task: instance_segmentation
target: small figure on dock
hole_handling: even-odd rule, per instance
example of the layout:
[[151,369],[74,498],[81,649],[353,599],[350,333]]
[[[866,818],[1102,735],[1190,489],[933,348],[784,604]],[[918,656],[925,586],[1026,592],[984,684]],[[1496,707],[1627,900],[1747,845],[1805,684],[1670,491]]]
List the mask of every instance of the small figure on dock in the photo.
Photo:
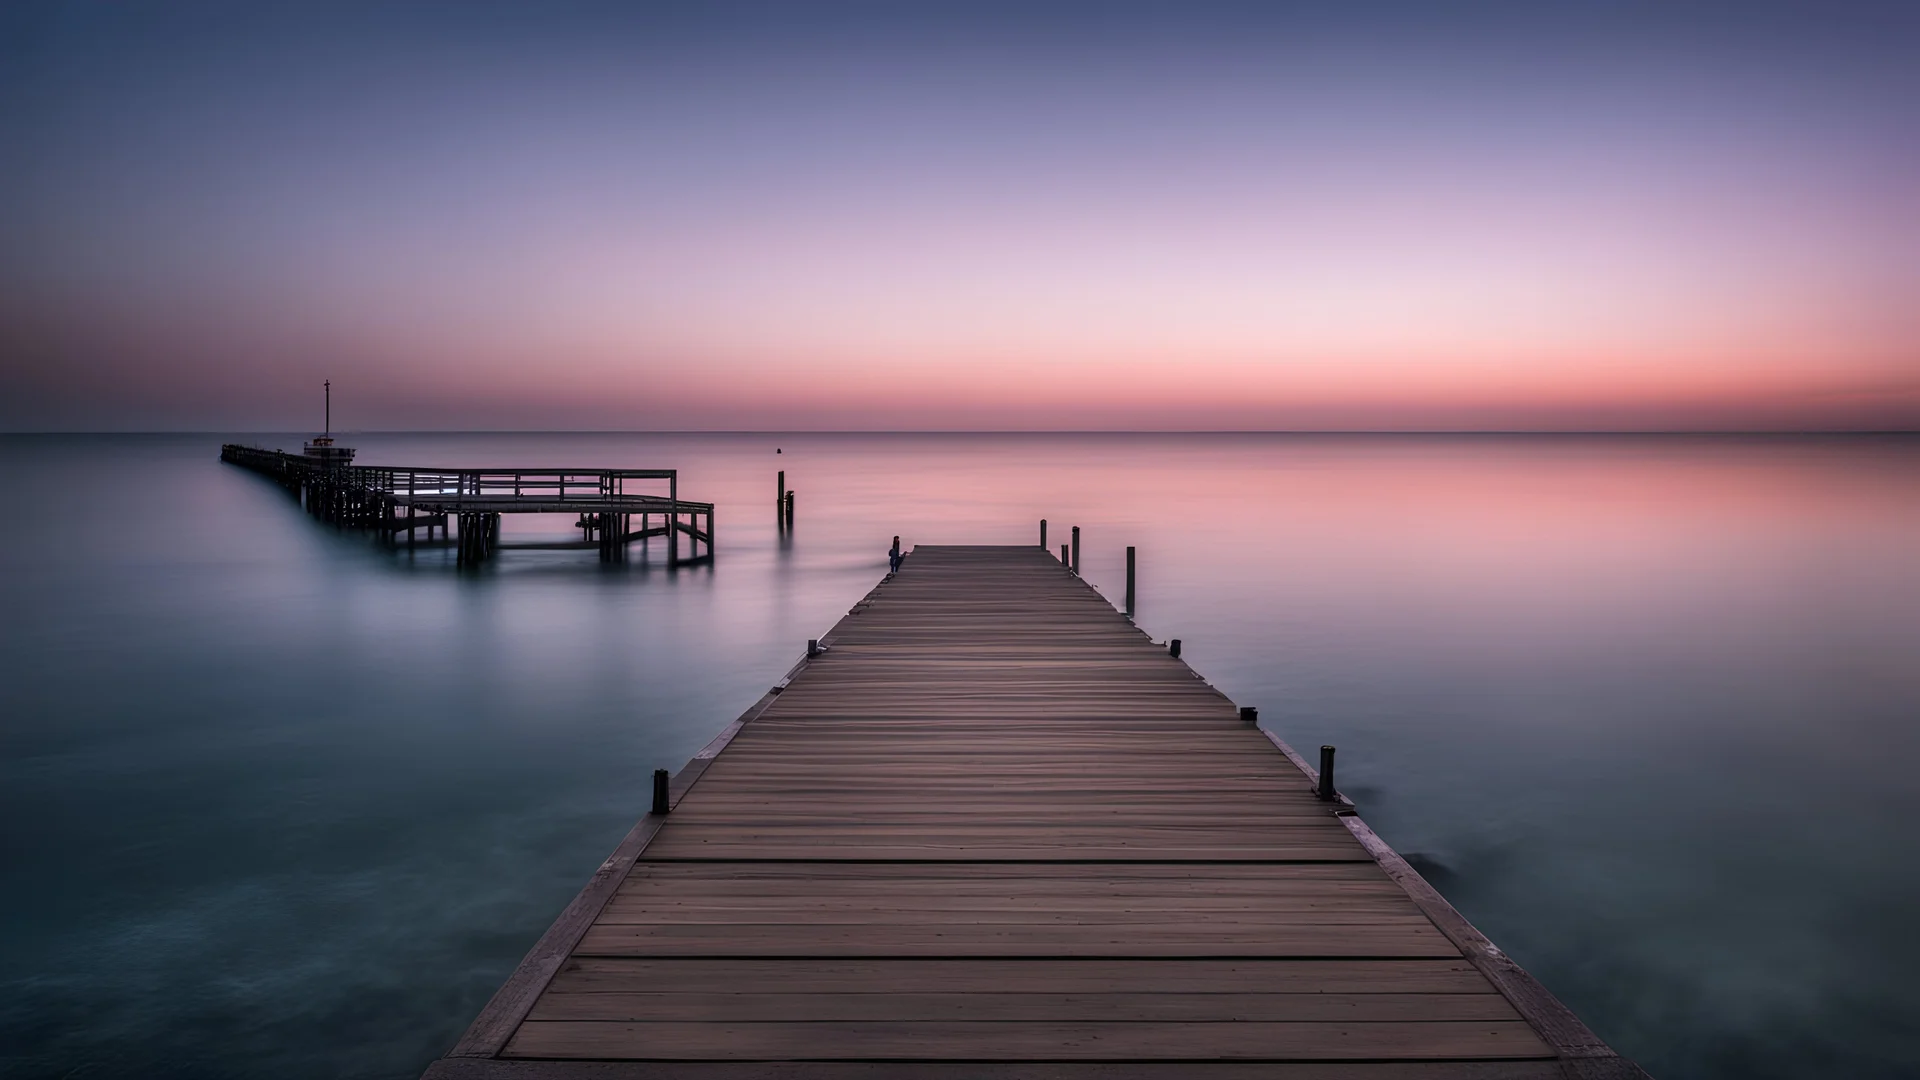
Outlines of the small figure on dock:
[[895,573],[899,570],[903,557],[900,546],[900,538],[897,534],[893,539],[892,546],[889,554],[890,574]]

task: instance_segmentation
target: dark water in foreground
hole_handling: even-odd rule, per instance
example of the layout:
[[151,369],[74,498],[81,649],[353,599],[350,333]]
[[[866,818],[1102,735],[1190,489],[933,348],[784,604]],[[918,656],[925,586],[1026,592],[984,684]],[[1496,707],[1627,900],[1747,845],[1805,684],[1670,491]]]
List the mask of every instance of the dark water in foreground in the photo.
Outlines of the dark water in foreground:
[[[686,495],[719,502],[720,562],[674,573],[641,560],[606,570],[584,552],[511,553],[476,575],[456,574],[447,553],[397,554],[305,518],[268,482],[215,461],[220,437],[0,438],[0,817],[0,1071],[9,1076],[411,1076],[447,1046],[646,805],[648,770],[679,764],[774,681],[884,570],[886,541],[1034,543],[1037,518],[1084,526],[1086,576],[1117,596],[1126,544],[1140,548],[1140,623],[1156,637],[1181,636],[1192,665],[1299,747],[1338,743],[1345,787],[1380,834],[1418,860],[1452,901],[1617,1046],[1663,1077],[1913,1076],[1920,1068],[1920,936],[1912,930],[1920,866],[1920,441],[1107,436],[434,436],[359,436],[362,461],[376,464],[679,467]],[[799,491],[797,536],[782,547],[769,513],[775,468]]]

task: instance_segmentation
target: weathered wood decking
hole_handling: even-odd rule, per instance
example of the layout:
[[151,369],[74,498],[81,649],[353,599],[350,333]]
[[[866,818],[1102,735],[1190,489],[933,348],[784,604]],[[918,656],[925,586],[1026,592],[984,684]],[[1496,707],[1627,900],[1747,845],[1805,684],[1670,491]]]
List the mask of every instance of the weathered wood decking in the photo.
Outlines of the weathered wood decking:
[[1039,548],[921,547],[831,631],[828,652],[803,664],[675,778],[673,813],[644,820],[537,946],[432,1078],[941,1078],[1473,1078],[1640,1077],[1463,920],[1357,819],[1317,800],[1299,761]]

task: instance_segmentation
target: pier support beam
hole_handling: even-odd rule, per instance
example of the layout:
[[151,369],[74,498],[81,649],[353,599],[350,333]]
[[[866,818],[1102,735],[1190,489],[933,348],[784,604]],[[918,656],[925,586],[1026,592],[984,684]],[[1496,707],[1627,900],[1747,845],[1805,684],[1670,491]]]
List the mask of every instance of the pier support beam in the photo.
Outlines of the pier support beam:
[[[503,548],[503,513],[571,515],[581,532],[581,544],[524,543],[524,547],[593,547],[608,561],[624,561],[628,542],[657,533],[670,540],[668,562],[713,560],[716,549],[715,511],[709,503],[679,502],[675,470],[478,470],[410,469],[343,465],[273,450],[226,443],[220,460],[264,475],[292,495],[311,516],[342,528],[372,530],[377,543],[395,547],[404,531],[409,549],[437,540],[455,548],[457,563],[463,566],[484,562]],[[666,480],[670,494],[627,494],[627,479]],[[790,525],[794,493],[784,490],[783,474],[781,513]],[[632,517],[641,516],[641,531],[632,531]],[[684,534],[689,539],[683,556],[678,538]]]

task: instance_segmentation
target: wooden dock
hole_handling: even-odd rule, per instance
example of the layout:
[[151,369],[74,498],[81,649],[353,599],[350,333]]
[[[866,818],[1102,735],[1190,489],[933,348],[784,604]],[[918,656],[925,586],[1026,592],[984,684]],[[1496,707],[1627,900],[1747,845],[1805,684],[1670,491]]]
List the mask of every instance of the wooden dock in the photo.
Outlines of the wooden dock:
[[427,1069],[429,1080],[828,1080],[1090,1080],[1094,1079],[1532,1080],[1644,1076],[1482,937],[1339,801],[1321,801],[1307,765],[1039,547],[921,547],[837,624],[824,645],[672,778],[669,814],[645,817],[549,930],[449,1055]]
[[[714,548],[714,504],[680,499],[676,470],[606,469],[454,469],[356,465],[236,444],[222,446],[221,460],[265,475],[295,494],[310,513],[335,525],[374,531],[385,540],[413,548],[423,541],[432,545],[436,529],[444,545],[455,547],[460,565],[476,565],[507,549],[597,549],[601,561],[623,561],[630,543],[663,537],[667,564],[711,562]],[[501,540],[501,519],[504,514],[562,514],[574,516],[583,538],[578,542],[506,543]],[[666,487],[665,493],[628,492],[627,484],[651,481]],[[681,555],[681,538],[686,538],[687,554]]]

